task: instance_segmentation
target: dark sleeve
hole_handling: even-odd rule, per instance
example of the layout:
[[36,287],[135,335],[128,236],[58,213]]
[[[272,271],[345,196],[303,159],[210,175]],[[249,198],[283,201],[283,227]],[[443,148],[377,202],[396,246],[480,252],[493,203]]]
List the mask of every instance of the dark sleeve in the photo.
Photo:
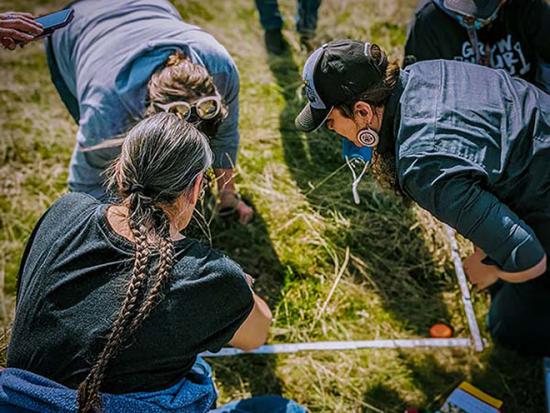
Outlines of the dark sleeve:
[[464,159],[438,154],[423,153],[414,156],[404,157],[400,166],[401,183],[406,192],[422,207],[426,209],[440,220],[453,227],[461,234],[483,250],[505,272],[518,272],[533,267],[543,258],[545,252],[533,230],[493,194],[484,189],[484,171],[475,164]]
[[62,196],[53,204],[48,209],[39,220],[35,226],[27,242],[21,261],[17,277],[16,286],[16,303],[21,291],[23,274],[31,251],[35,243],[39,250],[39,254],[47,253],[52,238],[60,235],[59,232],[63,232],[62,223],[66,223],[71,221],[71,219],[77,219],[82,212],[91,205],[95,205],[99,202],[89,195],[80,193],[70,193]]
[[24,252],[21,259],[20,265],[17,276],[16,283],[16,307],[17,304],[21,286],[21,282],[24,271],[25,264],[27,260],[34,241],[39,228],[45,217],[49,213],[49,208],[41,217],[35,226],[26,244]]
[[525,15],[522,19],[522,23],[525,25],[527,36],[532,48],[543,61],[550,63],[550,4],[545,0],[530,0],[527,6],[522,3],[520,7],[525,7]]
[[528,47],[531,48],[537,57],[536,77],[534,83],[547,93],[550,93],[550,4],[544,0],[532,0],[525,4],[521,1],[518,6],[525,15],[520,18],[520,24],[524,25],[525,35],[526,33]]
[[196,327],[203,339],[200,351],[207,350],[213,352],[217,352],[231,340],[235,333],[248,316],[252,309],[254,304],[252,292],[245,279],[242,269],[234,261],[212,250],[207,259],[207,262],[202,266],[201,275],[196,286],[193,301],[199,303],[200,312],[194,316],[197,321]]
[[438,23],[435,13],[437,13],[433,4],[424,4],[415,14],[409,26],[407,38],[405,46],[404,61],[404,66],[418,61],[438,59],[443,58],[439,47],[437,34],[435,29]]

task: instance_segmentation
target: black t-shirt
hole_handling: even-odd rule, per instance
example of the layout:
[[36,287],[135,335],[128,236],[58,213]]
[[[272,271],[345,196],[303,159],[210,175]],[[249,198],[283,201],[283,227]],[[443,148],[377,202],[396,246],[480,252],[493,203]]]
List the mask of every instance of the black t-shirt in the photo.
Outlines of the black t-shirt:
[[[133,244],[112,230],[106,218],[107,205],[99,203],[88,195],[73,193],[62,197],[43,216],[32,234],[23,257],[18,279],[16,311],[8,353],[8,366],[28,370],[73,388],[83,380],[103,347],[108,332],[124,298],[134,259]],[[226,256],[191,239],[175,241],[175,263],[170,284],[163,298],[133,337],[131,346],[125,348],[109,366],[102,390],[112,393],[159,390],[170,386],[182,378],[194,363],[197,354],[206,350],[216,352],[229,341],[253,308],[252,293],[239,266]]]
[[[545,0],[508,0],[502,7],[495,21],[477,31],[480,53],[483,59],[487,59],[488,66],[505,70],[514,76],[518,76],[532,83],[536,83],[537,68],[541,62],[550,63],[550,7]],[[467,31],[457,20],[446,13],[431,1],[422,0],[410,26],[405,47],[405,62],[412,56],[418,61],[440,59],[476,62],[476,55]],[[488,48],[490,56],[485,56]]]

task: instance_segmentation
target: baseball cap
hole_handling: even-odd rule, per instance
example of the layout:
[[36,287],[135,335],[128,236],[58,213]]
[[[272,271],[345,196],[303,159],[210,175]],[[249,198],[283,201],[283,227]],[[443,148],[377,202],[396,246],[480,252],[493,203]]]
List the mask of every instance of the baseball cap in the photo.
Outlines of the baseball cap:
[[492,16],[503,2],[502,0],[443,0],[443,5],[446,9],[456,13],[481,19],[486,19]]
[[305,63],[302,76],[305,86],[305,94],[308,100],[307,104],[295,119],[295,125],[297,129],[306,132],[311,132],[323,125],[333,107],[348,102],[374,85],[383,81],[387,62],[385,54],[381,51],[379,59],[375,59],[371,54],[372,47],[371,43],[345,39],[333,41],[324,45],[313,52]]

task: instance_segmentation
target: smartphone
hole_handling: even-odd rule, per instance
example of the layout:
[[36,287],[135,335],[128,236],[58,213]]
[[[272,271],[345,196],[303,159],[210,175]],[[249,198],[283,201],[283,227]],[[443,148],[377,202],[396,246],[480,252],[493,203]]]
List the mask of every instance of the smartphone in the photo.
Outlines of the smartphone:
[[50,35],[56,30],[60,28],[64,27],[70,23],[73,18],[74,14],[74,10],[70,9],[66,9],[55,12],[36,18],[35,21],[39,23],[43,26],[43,33],[36,38],[39,38]]

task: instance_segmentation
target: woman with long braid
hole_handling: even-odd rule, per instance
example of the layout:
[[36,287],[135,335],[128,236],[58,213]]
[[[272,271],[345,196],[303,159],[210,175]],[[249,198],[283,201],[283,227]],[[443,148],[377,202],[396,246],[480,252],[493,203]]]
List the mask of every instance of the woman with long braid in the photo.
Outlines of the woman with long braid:
[[[87,194],[73,193],[64,196],[47,211],[34,230],[23,257],[18,279],[16,313],[8,355],[8,368],[0,374],[0,411],[29,412],[138,412],[147,413],[178,412],[185,413],[208,412],[215,408],[216,394],[208,365],[197,355],[204,351],[216,352],[227,343],[243,349],[251,349],[265,343],[271,322],[271,313],[265,302],[252,291],[250,277],[228,257],[180,234],[190,221],[204,181],[203,175],[213,159],[206,137],[194,127],[173,114],[161,113],[143,120],[129,132],[118,158],[108,172],[110,186],[121,201],[116,204],[103,204]],[[221,412],[304,412],[300,406],[277,395],[243,401],[215,410]]]

